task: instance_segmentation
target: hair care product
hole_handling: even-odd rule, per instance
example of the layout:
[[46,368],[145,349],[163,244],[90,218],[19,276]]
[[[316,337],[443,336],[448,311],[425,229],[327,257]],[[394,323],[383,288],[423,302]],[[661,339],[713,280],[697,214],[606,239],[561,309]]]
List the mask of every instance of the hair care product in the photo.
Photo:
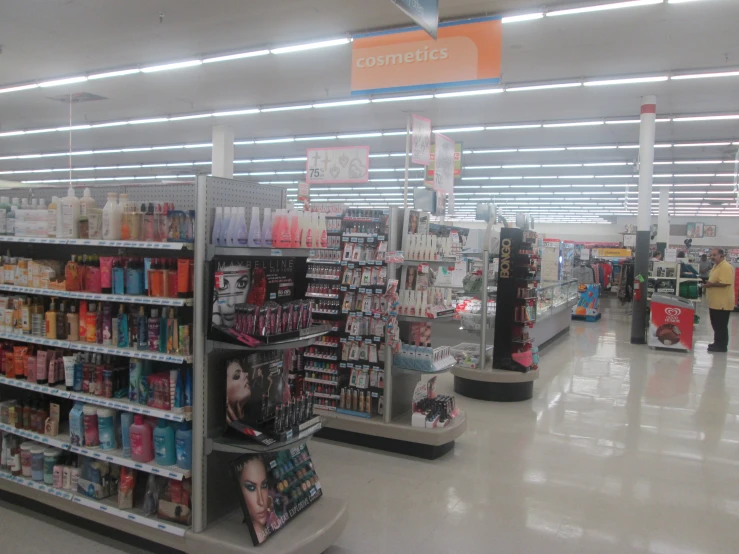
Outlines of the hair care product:
[[79,317],[79,341],[87,341],[87,323],[88,303],[85,301],[81,301],[79,305],[80,310]]
[[33,444],[30,449],[31,459],[31,478],[35,481],[44,481],[44,449],[42,446]]
[[85,323],[86,333],[85,338],[86,342],[91,343],[96,343],[97,310],[97,304],[93,302],[87,302],[88,309],[85,317],[86,321]]
[[259,207],[252,207],[252,211],[248,237],[248,247],[258,247],[262,246],[262,231],[259,212]]
[[131,451],[131,459],[137,462],[144,463],[148,463],[154,458],[153,447],[153,437],[151,427],[144,423],[143,415],[137,413],[134,417],[134,423],[130,426],[129,431]]
[[117,205],[115,193],[109,192],[107,195],[107,200],[102,211],[102,238],[105,240],[116,240],[120,238],[120,222],[116,221],[117,209]]
[[223,213],[224,207],[216,207],[215,210],[214,224],[211,236],[211,244],[221,246],[220,239],[221,228],[222,228],[224,214]]
[[54,299],[52,299],[49,310],[45,313],[46,328],[46,338],[51,339],[57,339],[57,331],[56,326],[57,322],[56,315],[55,304]]
[[130,428],[133,423],[133,414],[129,412],[121,412],[121,438],[122,454],[124,458],[131,458],[130,432]]
[[100,265],[100,276],[102,293],[108,294],[112,292],[112,270],[114,259],[113,257],[99,257]]
[[181,422],[175,436],[177,465],[180,469],[187,470],[192,470],[192,430],[190,422]]
[[160,419],[158,425],[153,434],[155,455],[155,459],[158,464],[165,466],[175,465],[177,460],[176,458],[175,441],[174,431],[167,420]]
[[118,313],[117,317],[118,333],[117,342],[115,345],[122,348],[127,348],[129,345],[128,316],[125,311],[125,306],[122,304],[120,304]]
[[102,336],[103,344],[108,346],[112,345],[112,306],[108,302],[103,303],[102,312],[102,318],[103,322],[102,329]]
[[80,216],[89,216],[89,210],[96,208],[96,201],[92,198],[90,188],[85,188],[82,197],[79,201],[80,209]]
[[64,301],[60,301],[58,310],[56,313],[56,325],[57,339],[62,340],[67,340],[67,329],[66,314],[65,305]]
[[113,450],[117,448],[115,420],[116,411],[109,408],[97,408],[98,429],[99,441],[101,450]]
[[[269,208],[264,208],[264,214],[261,235],[261,242],[263,247],[268,248],[272,247],[274,234],[273,233],[273,223],[271,211]],[[258,210],[257,213],[257,222],[259,221],[258,216]]]
[[156,308],[152,308],[150,317],[149,317],[147,325],[148,349],[150,351],[155,352],[159,351],[160,331],[160,326],[159,313]]
[[328,247],[328,237],[325,216],[325,214],[321,213],[318,214],[319,218],[318,231],[319,229],[319,243],[316,247],[324,249]]
[[[111,271],[112,291],[113,294],[125,294],[125,269],[119,265],[114,264]],[[122,262],[118,262],[119,264]]]
[[83,408],[84,438],[84,445],[90,447],[96,447],[100,445],[99,434],[97,408],[94,406],[86,403]]
[[143,306],[140,306],[138,316],[138,339],[137,350],[148,350],[148,323],[146,315]]
[[66,335],[67,340],[71,341],[76,342],[80,340],[79,333],[79,316],[76,312],[76,308],[74,304],[71,304],[69,310],[66,314]]
[[65,386],[67,391],[73,390],[74,386],[74,376],[75,356],[64,356],[63,359],[65,374]]
[[57,196],[53,196],[51,202],[48,207],[47,212],[47,237],[57,237],[57,228],[58,210],[59,200]]
[[73,188],[70,185],[67,196],[61,199],[61,229],[57,229],[57,236],[63,238],[78,238],[78,222],[80,215],[80,203],[79,199],[75,197]]

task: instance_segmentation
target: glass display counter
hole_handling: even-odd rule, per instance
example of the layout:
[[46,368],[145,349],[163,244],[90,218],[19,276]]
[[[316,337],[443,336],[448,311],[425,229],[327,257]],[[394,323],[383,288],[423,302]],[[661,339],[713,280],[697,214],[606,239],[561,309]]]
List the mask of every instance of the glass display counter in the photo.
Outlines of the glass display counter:
[[535,343],[540,349],[553,339],[568,329],[570,325],[572,307],[577,303],[578,295],[578,284],[577,279],[553,282],[542,282],[537,289],[537,315],[536,324],[531,333],[535,340]]

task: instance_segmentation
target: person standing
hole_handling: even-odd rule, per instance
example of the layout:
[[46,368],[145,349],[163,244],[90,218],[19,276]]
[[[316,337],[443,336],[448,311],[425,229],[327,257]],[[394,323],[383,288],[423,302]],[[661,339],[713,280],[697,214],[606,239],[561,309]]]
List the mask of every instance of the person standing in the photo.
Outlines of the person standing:
[[726,261],[723,249],[713,248],[710,255],[715,267],[710,271],[708,280],[704,286],[707,290],[707,297],[709,308],[711,324],[714,331],[714,342],[708,346],[708,351],[715,352],[727,352],[729,337],[728,327],[729,317],[735,306],[734,289],[734,279],[735,275],[734,268]]

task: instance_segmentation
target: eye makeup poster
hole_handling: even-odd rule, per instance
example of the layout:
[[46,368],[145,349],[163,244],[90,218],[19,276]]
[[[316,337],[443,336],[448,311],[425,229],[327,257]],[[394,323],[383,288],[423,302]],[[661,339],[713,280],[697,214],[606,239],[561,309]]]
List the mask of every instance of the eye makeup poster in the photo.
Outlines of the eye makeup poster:
[[245,517],[244,521],[248,528],[255,546],[267,541],[274,533],[278,532],[300,513],[322,496],[321,486],[306,445],[302,444],[298,447],[276,452],[246,455],[231,462],[231,472],[236,483],[239,500]]
[[281,304],[293,299],[295,294],[295,259],[279,257],[271,258],[217,257],[211,262],[212,282],[213,286],[211,324],[231,328],[235,327],[235,307],[240,304],[250,304],[262,307],[267,301],[275,301]]
[[255,352],[243,357],[226,360],[226,423],[238,422],[253,426],[268,420],[274,415],[274,406],[291,400],[287,374],[283,361],[283,351]]

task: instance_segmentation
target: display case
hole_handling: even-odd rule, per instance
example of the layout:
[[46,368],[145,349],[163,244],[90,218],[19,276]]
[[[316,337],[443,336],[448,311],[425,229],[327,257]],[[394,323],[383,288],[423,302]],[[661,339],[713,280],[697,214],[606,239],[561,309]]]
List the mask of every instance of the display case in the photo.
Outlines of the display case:
[[547,282],[542,282],[537,289],[537,321],[541,322],[552,315],[555,311],[557,312],[561,311],[563,306],[570,308],[577,300],[577,280],[563,280],[565,281]]

